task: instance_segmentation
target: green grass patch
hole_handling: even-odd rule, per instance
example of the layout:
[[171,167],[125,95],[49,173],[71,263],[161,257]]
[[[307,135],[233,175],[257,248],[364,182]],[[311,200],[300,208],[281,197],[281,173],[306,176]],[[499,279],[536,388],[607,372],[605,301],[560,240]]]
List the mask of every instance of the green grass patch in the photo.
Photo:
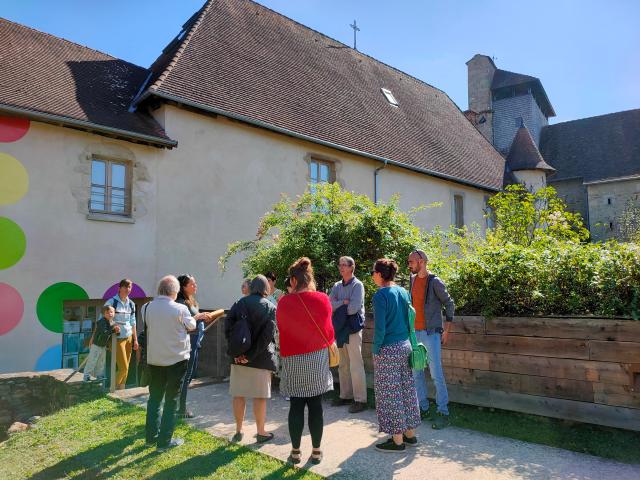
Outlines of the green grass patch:
[[483,408],[459,404],[453,404],[449,406],[451,417],[451,424],[455,426],[484,432],[494,435],[526,441],[616,460],[627,463],[640,463],[640,432],[636,432],[562,420],[496,409]]
[[[604,427],[597,425],[566,421],[542,416],[526,414],[503,410],[453,403],[449,404],[451,425],[494,435],[540,444],[611,459],[627,463],[640,463],[640,432]],[[370,408],[375,408],[375,397],[373,389],[368,389],[368,403]]]
[[76,480],[102,478],[126,479],[147,478],[172,480],[213,478],[236,479],[317,479],[323,478],[308,471],[294,468],[276,459],[215,437],[182,423],[176,428],[176,436],[186,439],[184,445],[163,453],[157,453],[155,447],[146,447],[144,439],[145,411],[139,407],[108,398],[102,398],[65,409],[39,420],[34,429],[14,435],[0,445],[0,479],[37,479],[67,478]]

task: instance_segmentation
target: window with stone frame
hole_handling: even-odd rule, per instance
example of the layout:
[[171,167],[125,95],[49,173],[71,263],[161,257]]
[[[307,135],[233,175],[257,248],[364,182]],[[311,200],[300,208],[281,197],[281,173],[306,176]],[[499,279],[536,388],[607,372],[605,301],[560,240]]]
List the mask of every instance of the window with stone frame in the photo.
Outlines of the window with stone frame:
[[335,181],[335,166],[333,162],[315,158],[311,158],[309,162],[309,177],[310,189],[312,193],[315,192],[315,185],[323,183],[331,183]]
[[89,205],[89,212],[94,213],[107,214],[123,216],[131,216],[131,191],[132,187],[131,176],[131,165],[128,161],[117,160],[94,156],[91,162],[91,179]]

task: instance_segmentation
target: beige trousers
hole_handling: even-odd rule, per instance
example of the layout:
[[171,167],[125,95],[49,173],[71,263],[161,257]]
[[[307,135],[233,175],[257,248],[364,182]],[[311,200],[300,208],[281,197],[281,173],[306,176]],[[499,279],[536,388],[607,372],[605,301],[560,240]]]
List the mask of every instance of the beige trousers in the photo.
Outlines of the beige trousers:
[[349,335],[349,343],[340,348],[339,380],[340,386],[340,398],[345,399],[354,399],[356,402],[367,403],[367,398],[366,377],[362,355],[362,331]]

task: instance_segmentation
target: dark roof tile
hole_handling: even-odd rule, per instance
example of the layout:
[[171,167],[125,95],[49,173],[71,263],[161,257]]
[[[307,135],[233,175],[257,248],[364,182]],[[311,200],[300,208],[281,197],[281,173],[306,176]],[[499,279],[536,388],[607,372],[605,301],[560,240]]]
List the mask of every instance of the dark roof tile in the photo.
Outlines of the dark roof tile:
[[575,178],[583,178],[584,183],[611,178],[631,176],[640,174],[640,109],[626,111],[561,123],[544,127],[541,132],[540,151],[547,162],[555,168],[557,172],[552,181],[557,181]]
[[[271,128],[288,131],[318,141],[379,158],[384,158],[402,165],[489,189],[501,189],[505,161],[467,120],[458,108],[444,92],[251,1],[245,0],[219,0],[206,3],[195,21],[188,22],[183,38],[153,64],[154,81],[146,94],[182,100],[187,103],[204,107]],[[392,106],[381,92],[381,88],[389,89],[398,101],[399,107]]]
[[0,18],[0,110],[27,112],[52,115],[58,118],[86,122],[87,127],[100,131],[100,127],[122,130],[134,137],[150,137],[148,142],[169,145],[176,143],[167,137],[162,127],[149,114],[128,111],[134,97],[148,76],[148,70],[100,52],[68,41]]
[[511,145],[506,161],[510,171],[529,170],[543,170],[550,173],[555,170],[546,163],[536,145],[529,131],[523,124],[518,130]]

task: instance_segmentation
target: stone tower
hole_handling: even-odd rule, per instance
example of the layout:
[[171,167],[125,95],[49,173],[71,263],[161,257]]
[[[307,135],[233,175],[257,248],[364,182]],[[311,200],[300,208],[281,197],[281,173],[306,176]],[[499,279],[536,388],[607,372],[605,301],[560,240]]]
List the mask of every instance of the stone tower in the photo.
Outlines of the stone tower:
[[496,66],[491,58],[485,55],[476,54],[473,58],[466,62],[468,69],[468,97],[469,111],[465,113],[469,119],[489,142],[493,143],[493,115],[491,86],[494,76],[496,70]]

